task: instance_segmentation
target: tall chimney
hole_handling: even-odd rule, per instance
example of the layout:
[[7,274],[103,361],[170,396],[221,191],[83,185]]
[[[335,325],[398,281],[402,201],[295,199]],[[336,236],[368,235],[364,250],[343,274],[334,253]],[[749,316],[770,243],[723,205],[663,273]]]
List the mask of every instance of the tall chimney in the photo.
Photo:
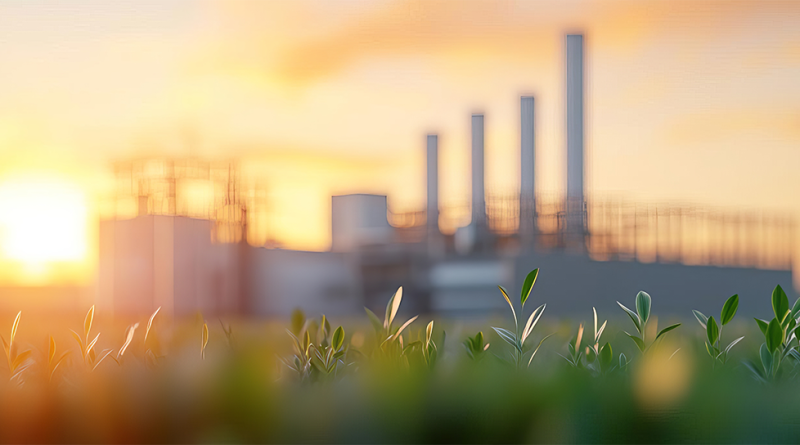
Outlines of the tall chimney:
[[534,97],[528,96],[522,96],[520,107],[521,124],[520,139],[520,163],[521,167],[519,205],[520,212],[519,231],[520,237],[526,241],[530,240],[535,229],[535,144],[534,121]]
[[568,231],[573,232],[583,232],[584,178],[584,43],[583,35],[566,35],[566,78],[567,158],[567,211]]
[[427,209],[426,214],[429,240],[438,235],[439,231],[438,221],[439,217],[438,192],[438,135],[430,133],[427,137],[427,152],[426,156],[427,172]]
[[476,231],[476,238],[481,239],[483,231],[486,225],[485,199],[484,176],[484,118],[483,114],[473,114],[471,118],[472,147],[472,221]]

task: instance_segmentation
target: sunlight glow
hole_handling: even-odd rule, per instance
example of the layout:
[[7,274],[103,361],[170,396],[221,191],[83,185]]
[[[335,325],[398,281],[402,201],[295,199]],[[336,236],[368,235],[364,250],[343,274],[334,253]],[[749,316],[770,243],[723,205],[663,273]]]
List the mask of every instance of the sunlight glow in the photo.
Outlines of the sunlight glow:
[[82,190],[69,182],[51,179],[31,178],[18,178],[0,183],[0,257],[24,263],[29,268],[42,270],[43,263],[83,261],[86,257],[88,241],[87,230],[87,206],[85,196]]

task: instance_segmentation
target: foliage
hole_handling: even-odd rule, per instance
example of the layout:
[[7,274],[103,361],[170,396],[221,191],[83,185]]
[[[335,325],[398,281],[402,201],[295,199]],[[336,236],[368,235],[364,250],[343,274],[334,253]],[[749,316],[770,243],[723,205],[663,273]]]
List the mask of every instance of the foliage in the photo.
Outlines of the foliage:
[[470,359],[474,361],[480,361],[484,358],[485,354],[489,347],[490,343],[484,343],[484,336],[482,330],[476,334],[476,335],[472,337],[468,337],[463,343],[463,344]]
[[[797,349],[797,339],[795,332],[800,325],[798,325],[798,317],[800,317],[800,299],[797,300],[792,308],[789,307],[788,297],[780,285],[776,285],[772,293],[771,300],[774,318],[770,321],[755,319],[760,330],[764,336],[764,340],[759,349],[760,364],[751,360],[743,362],[757,380],[764,382],[778,379],[785,375],[793,377],[797,375],[796,369],[800,363],[800,354]],[[787,367],[783,365],[791,361],[791,371],[786,371]]]
[[294,355],[290,358],[280,358],[285,366],[298,378],[302,381],[313,381],[337,377],[341,369],[347,366],[346,361],[347,348],[345,344],[345,333],[344,328],[340,326],[332,333],[330,324],[326,316],[322,315],[319,325],[311,321],[303,320],[302,327],[298,330],[299,336],[295,335],[290,329],[285,330],[293,341]]
[[617,300],[617,303],[625,312],[629,316],[635,327],[639,335],[634,335],[627,332],[624,333],[633,340],[640,352],[644,353],[650,349],[655,343],[667,333],[675,329],[681,325],[680,323],[671,325],[658,332],[654,340],[648,345],[646,341],[646,330],[647,324],[650,318],[652,301],[650,295],[644,291],[640,291],[637,295],[635,301],[636,312],[629,309]]
[[21,311],[17,313],[12,326],[10,336],[8,342],[0,335],[3,344],[10,376],[9,381],[16,381],[21,385],[23,382],[22,375],[32,363],[31,357],[32,351],[28,350],[18,352],[18,344],[15,340],[21,317]]
[[730,343],[723,349],[721,349],[722,330],[724,326],[731,322],[735,316],[738,308],[739,298],[738,294],[732,296],[724,303],[720,315],[720,322],[719,326],[713,316],[709,318],[699,311],[695,310],[692,311],[697,320],[706,332],[706,337],[705,346],[707,352],[714,362],[726,363],[731,349],[738,343],[744,339],[744,336],[737,338]]
[[[531,313],[524,327],[520,330],[518,317],[513,304],[510,299],[508,291],[501,286],[497,286],[511,310],[515,326],[513,332],[503,328],[491,327],[504,341],[511,345],[513,349],[509,353],[510,358],[509,363],[513,364],[515,368],[520,369],[525,362],[525,356],[530,353],[527,363],[528,368],[533,359],[541,346],[546,339],[554,334],[549,334],[541,339],[536,347],[531,349],[525,347],[525,342],[529,337],[545,310],[547,304],[542,304]],[[521,304],[521,309],[520,314],[524,313],[524,306],[531,293],[539,272],[538,268],[528,274],[523,283],[520,300]]]

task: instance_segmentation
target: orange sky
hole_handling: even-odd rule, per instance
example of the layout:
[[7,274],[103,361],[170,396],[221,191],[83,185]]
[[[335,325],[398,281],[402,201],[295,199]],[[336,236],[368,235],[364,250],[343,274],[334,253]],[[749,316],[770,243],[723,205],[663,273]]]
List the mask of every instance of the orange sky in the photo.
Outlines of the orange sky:
[[[474,111],[486,112],[487,192],[508,193],[518,187],[518,96],[529,93],[537,96],[537,185],[543,192],[560,191],[563,181],[563,33],[581,29],[587,36],[587,185],[591,193],[620,193],[633,199],[686,201],[797,212],[795,167],[800,165],[800,1],[428,1],[93,1],[78,2],[36,1],[0,3],[0,208],[0,241],[13,235],[13,215],[34,215],[8,196],[25,183],[55,202],[80,202],[72,221],[88,221],[84,235],[86,250],[54,243],[50,261],[0,244],[0,282],[40,282],[43,277],[88,282],[94,269],[95,221],[112,187],[110,161],[151,154],[241,157],[248,171],[267,183],[273,208],[272,234],[291,248],[326,249],[329,242],[329,195],[350,192],[386,192],[395,211],[422,207],[424,133],[440,132],[442,202],[462,202],[469,194],[469,114]],[[31,202],[49,202],[33,195]]]

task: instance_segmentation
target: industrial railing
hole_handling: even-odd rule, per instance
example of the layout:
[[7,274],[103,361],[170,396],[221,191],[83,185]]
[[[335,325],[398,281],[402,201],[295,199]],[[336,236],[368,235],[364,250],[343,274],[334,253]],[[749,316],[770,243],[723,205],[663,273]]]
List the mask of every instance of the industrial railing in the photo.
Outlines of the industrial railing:
[[[520,200],[518,196],[500,195],[488,195],[486,201],[486,222],[489,230],[501,237],[515,237],[539,249],[552,249],[576,247],[584,248],[592,258],[600,260],[635,260],[647,262],[663,262],[784,269],[790,269],[794,252],[795,222],[791,216],[755,210],[732,210],[685,204],[639,203],[605,197],[592,197],[582,203],[571,203],[558,196],[537,196],[535,200]],[[470,223],[471,211],[469,203],[443,205],[440,209],[439,226],[444,234],[450,233]],[[390,223],[395,227],[408,229],[426,224],[425,211],[389,213]],[[567,224],[568,206],[583,210],[577,212],[578,225]],[[425,231],[415,231],[422,236]]]

